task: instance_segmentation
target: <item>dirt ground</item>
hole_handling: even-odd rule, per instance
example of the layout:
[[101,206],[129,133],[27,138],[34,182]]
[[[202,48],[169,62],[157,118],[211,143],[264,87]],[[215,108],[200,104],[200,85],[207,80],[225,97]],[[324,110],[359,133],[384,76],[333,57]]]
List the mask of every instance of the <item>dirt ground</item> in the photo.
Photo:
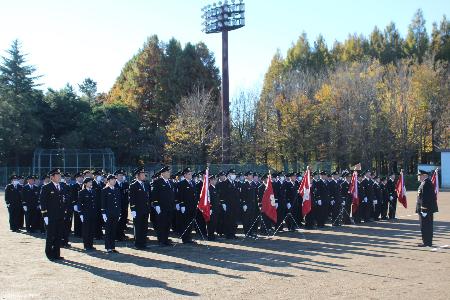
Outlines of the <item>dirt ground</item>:
[[91,255],[82,251],[82,245],[80,239],[72,239],[72,249],[62,249],[62,255],[67,259],[59,263],[54,263],[47,260],[44,253],[45,236],[10,232],[3,193],[0,194],[0,299],[162,299],[188,297],[242,299],[246,298],[275,299],[421,299],[450,299],[450,192],[441,192],[438,201],[440,213],[435,214],[435,248],[421,248],[415,247],[420,241],[420,230],[417,216],[413,213],[416,192],[408,192],[409,209],[399,207],[398,212],[399,220],[333,228],[285,233],[275,237],[233,241],[201,242],[197,245],[179,245],[162,248],[156,245],[155,236],[151,234],[150,248],[145,251],[132,249],[132,241],[118,243],[119,254],[106,255],[102,242],[96,242],[97,251]]

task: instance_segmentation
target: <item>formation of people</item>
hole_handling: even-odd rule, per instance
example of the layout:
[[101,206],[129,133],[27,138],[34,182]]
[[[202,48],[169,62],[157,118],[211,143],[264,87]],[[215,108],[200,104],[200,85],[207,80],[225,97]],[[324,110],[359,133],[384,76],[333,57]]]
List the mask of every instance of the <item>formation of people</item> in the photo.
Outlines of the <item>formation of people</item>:
[[[94,251],[94,240],[104,240],[106,253],[116,253],[115,242],[127,239],[127,225],[131,216],[133,226],[134,244],[137,249],[146,249],[148,240],[149,228],[153,227],[159,246],[169,246],[173,244],[169,236],[180,237],[184,244],[195,243],[193,232],[199,238],[211,240],[222,239],[237,239],[238,224],[242,224],[242,229],[245,237],[274,234],[284,231],[295,231],[300,228],[310,229],[353,224],[365,223],[396,218],[397,198],[395,172],[386,177],[381,177],[368,170],[358,173],[358,197],[361,203],[355,208],[350,188],[352,173],[348,171],[328,173],[324,171],[311,171],[311,211],[305,216],[301,215],[303,200],[299,192],[302,176],[301,172],[261,174],[254,172],[237,173],[233,168],[213,175],[205,171],[195,172],[188,168],[173,174],[169,166],[165,166],[148,178],[148,172],[143,167],[135,168],[128,181],[125,170],[118,170],[112,174],[106,174],[101,170],[84,170],[73,175],[54,169],[41,178],[32,175],[24,177],[13,175],[5,190],[5,199],[9,214],[10,230],[17,232],[23,229],[30,233],[37,232],[46,233],[45,253],[50,260],[61,260],[60,247],[70,247],[71,236],[82,238],[84,250]],[[270,178],[277,217],[275,223],[261,211],[261,203]],[[210,213],[207,223],[198,207],[205,174],[208,174]],[[418,213],[426,220],[426,215],[420,205]],[[429,208],[430,215],[437,210],[437,205]],[[432,244],[427,234],[424,244]]]

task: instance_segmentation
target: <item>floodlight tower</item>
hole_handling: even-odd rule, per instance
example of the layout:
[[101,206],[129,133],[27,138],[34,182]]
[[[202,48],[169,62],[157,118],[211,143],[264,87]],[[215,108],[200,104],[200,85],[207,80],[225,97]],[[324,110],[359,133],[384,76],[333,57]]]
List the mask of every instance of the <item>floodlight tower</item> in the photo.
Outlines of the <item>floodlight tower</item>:
[[233,0],[229,1],[225,0],[224,3],[220,2],[205,6],[202,10],[203,27],[202,31],[208,34],[222,32],[222,86],[221,97],[222,119],[222,163],[229,163],[230,155],[230,146],[231,142],[230,137],[230,120],[229,97],[229,79],[228,56],[228,32],[245,26],[245,5],[242,0],[237,1]]

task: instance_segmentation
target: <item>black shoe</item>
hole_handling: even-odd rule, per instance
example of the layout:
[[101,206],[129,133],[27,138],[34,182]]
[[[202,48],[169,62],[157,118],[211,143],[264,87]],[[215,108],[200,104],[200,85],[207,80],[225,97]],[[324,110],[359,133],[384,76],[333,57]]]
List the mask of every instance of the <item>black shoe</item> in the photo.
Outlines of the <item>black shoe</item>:
[[64,260],[64,257],[60,256],[58,257],[56,257],[55,260]]
[[196,242],[192,240],[187,240],[182,242],[185,244],[196,244]]
[[112,252],[116,253],[120,253],[115,249],[113,249]]
[[417,247],[428,247],[426,245],[421,243],[422,244],[418,244]]
[[70,243],[66,243],[65,245],[64,243],[62,247],[66,248],[70,248],[71,246],[71,244]]

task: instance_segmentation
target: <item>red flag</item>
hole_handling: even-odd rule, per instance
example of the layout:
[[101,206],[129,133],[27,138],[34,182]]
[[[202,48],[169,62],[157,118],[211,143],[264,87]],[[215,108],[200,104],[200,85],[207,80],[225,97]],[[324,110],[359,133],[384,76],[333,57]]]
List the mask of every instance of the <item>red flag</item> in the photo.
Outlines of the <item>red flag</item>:
[[355,214],[359,206],[360,202],[360,200],[358,196],[358,174],[356,170],[353,173],[351,181],[349,188],[349,192],[352,196],[352,214]]
[[302,179],[301,183],[299,187],[299,193],[301,196],[303,200],[302,205],[302,212],[303,216],[306,216],[311,210],[311,201],[312,203],[311,194],[311,187],[310,172],[309,168],[308,168]]
[[277,211],[275,205],[275,201],[273,189],[272,184],[271,176],[269,174],[268,179],[267,186],[264,192],[262,200],[262,212],[275,223],[277,222]]
[[200,198],[198,205],[198,209],[201,211],[204,218],[205,222],[209,222],[210,220],[210,206],[209,185],[209,171],[207,168],[204,177]]
[[433,174],[431,179],[432,185],[433,183],[434,190],[436,197],[437,198],[439,191],[438,173],[438,169],[436,169]]
[[400,176],[397,182],[396,187],[396,192],[398,197],[398,201],[405,207],[403,208],[407,208],[407,204],[406,191],[404,182],[403,171],[401,171],[400,174]]

